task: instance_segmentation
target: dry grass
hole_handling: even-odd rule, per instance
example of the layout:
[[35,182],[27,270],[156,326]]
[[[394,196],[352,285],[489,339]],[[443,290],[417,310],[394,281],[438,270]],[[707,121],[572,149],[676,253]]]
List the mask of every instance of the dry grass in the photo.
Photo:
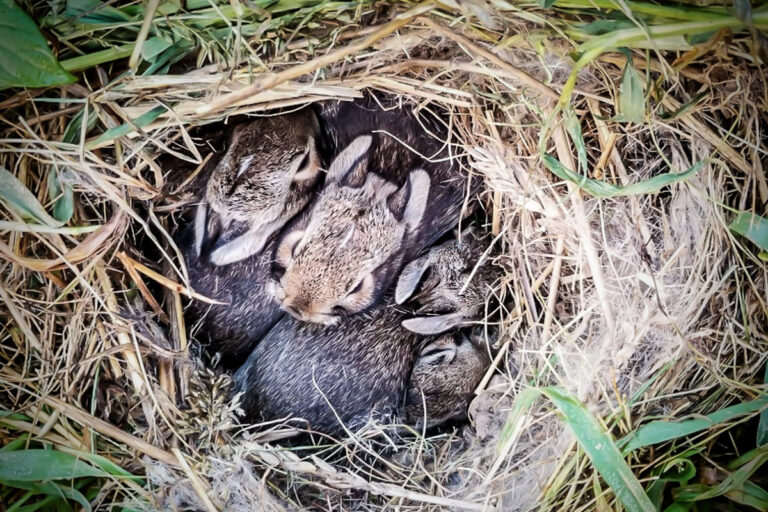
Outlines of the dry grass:
[[[20,92],[3,100],[0,162],[49,207],[49,170],[75,189],[74,215],[69,225],[96,228],[88,234],[7,227],[0,230],[0,405],[19,416],[0,416],[3,445],[22,435],[60,447],[100,454],[147,479],[140,485],[106,481],[94,503],[98,506],[125,503],[147,509],[193,506],[205,510],[290,510],[303,508],[377,510],[509,509],[572,510],[617,509],[616,497],[596,473],[571,433],[548,402],[539,401],[520,423],[506,424],[518,390],[555,384],[575,395],[619,438],[633,432],[646,420],[701,415],[759,396],[768,350],[767,273],[753,246],[727,229],[735,210],[765,214],[768,192],[765,170],[768,88],[747,36],[718,38],[687,50],[634,50],[634,66],[649,83],[644,123],[615,122],[625,56],[606,52],[580,71],[567,109],[557,103],[573,65],[571,36],[558,14],[531,7],[494,14],[473,1],[452,8],[420,4],[398,14],[361,6],[344,13],[357,22],[339,25],[318,15],[318,27],[272,32],[233,42],[214,65],[179,64],[169,75],[121,75],[122,62],[89,72],[85,83],[42,92],[37,98],[63,98],[60,102],[32,101],[36,93]],[[210,156],[199,126],[244,114],[332,98],[356,98],[364,87],[397,95],[409,106],[447,110],[456,154],[468,154],[469,170],[484,177],[488,228],[501,239],[506,277],[497,290],[508,305],[495,346],[499,352],[470,409],[474,426],[425,438],[395,440],[368,435],[337,441],[320,438],[312,447],[288,448],[280,440],[291,432],[277,424],[245,432],[235,422],[235,405],[227,403],[228,378],[201,368],[181,310],[187,297],[193,296],[169,235],[182,201],[173,191]],[[576,170],[582,147],[591,177],[622,186],[706,162],[699,174],[656,193],[597,200],[572,182],[562,183],[541,163],[540,148]],[[626,458],[642,483],[687,447],[717,468],[717,451],[741,454],[736,434],[727,448],[718,435],[749,418],[740,417],[684,439],[631,454]],[[69,121],[82,108],[98,127],[75,141],[61,142]],[[583,143],[561,121],[571,113],[579,120]],[[173,263],[172,279],[161,275],[163,266]],[[4,207],[3,221],[21,221]],[[279,40],[285,43],[276,56],[269,45]],[[127,130],[97,135],[127,122]]]

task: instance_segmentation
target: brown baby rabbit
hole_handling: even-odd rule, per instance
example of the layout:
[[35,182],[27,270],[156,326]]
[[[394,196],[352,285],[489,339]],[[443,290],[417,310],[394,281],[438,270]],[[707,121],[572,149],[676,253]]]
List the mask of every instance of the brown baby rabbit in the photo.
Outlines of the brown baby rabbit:
[[405,266],[398,280],[395,292],[395,300],[399,304],[409,301],[418,305],[417,316],[403,321],[403,327],[420,334],[433,335],[463,326],[468,322],[482,317],[488,299],[491,295],[493,286],[500,276],[500,269],[487,260],[491,256],[489,249],[490,237],[481,237],[473,227],[464,230],[461,236],[443,243]]
[[335,324],[342,317],[365,311],[376,305],[393,283],[403,264],[416,256],[457,223],[461,212],[467,181],[443,144],[426,131],[440,132],[438,122],[423,123],[429,116],[419,116],[404,109],[384,110],[370,98],[361,102],[333,104],[320,113],[329,137],[342,150],[330,165],[324,186],[304,213],[280,235],[276,253],[274,294],[285,310],[300,320],[325,324]]
[[[439,337],[425,337],[402,326],[410,314],[388,298],[383,305],[367,313],[346,318],[337,324],[329,326],[301,322],[289,316],[284,317],[261,341],[235,376],[236,387],[243,393],[241,404],[247,419],[254,422],[292,417],[306,419],[311,429],[332,434],[342,433],[344,425],[353,432],[373,418],[387,423],[416,418],[415,424],[421,424],[421,404],[409,404],[409,417],[403,417],[404,397],[421,400],[422,391],[429,400],[447,400],[444,405],[428,406],[428,413],[434,410],[437,416],[426,421],[429,426],[451,416],[466,405],[467,391],[477,385],[477,373],[482,373],[487,358],[480,354],[469,355],[468,351],[484,351],[480,344],[462,343],[461,334],[449,334]],[[465,319],[473,309],[462,301],[467,295],[458,295],[455,305]],[[458,288],[461,284],[448,282],[457,274],[449,273],[438,286],[446,285]],[[440,376],[445,371],[447,388],[439,389]],[[453,251],[453,246],[445,244],[435,251]],[[475,252],[461,252],[459,256],[472,257]],[[415,366],[415,380],[408,379]],[[461,384],[462,375],[466,375],[467,381]]]
[[296,112],[270,117],[259,118],[239,125],[234,129],[228,149],[205,185],[204,201],[198,206],[195,222],[195,246],[198,256],[220,266],[242,260],[261,251],[272,236],[308,204],[321,177],[321,162],[316,143],[319,136],[319,124],[313,111],[307,108]]
[[225,304],[213,305],[193,300],[187,310],[188,318],[197,323],[205,340],[223,355],[225,364],[240,364],[256,343],[284,314],[267,289],[275,243],[269,237],[302,208],[308,201],[320,176],[318,155],[314,145],[318,127],[313,111],[307,109],[299,112],[255,120],[235,127],[227,152],[213,171],[200,177],[192,191],[201,198],[195,221],[179,234],[177,242],[187,265],[191,286],[195,291]]

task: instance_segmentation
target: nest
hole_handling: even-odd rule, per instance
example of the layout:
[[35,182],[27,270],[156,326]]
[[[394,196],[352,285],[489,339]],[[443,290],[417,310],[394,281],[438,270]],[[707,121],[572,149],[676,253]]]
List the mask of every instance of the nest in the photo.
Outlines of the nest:
[[[144,480],[102,479],[91,503],[98,507],[122,503],[144,510],[384,510],[500,509],[583,510],[617,506],[618,493],[597,474],[567,414],[543,397],[523,407],[518,399],[526,389],[558,389],[595,418],[614,439],[629,439],[647,421],[701,416],[758,398],[768,350],[765,266],[752,242],[728,229],[737,211],[764,214],[768,193],[766,174],[766,83],[748,34],[669,49],[666,39],[655,50],[605,53],[576,70],[567,23],[592,20],[577,12],[512,7],[498,12],[477,1],[448,6],[303,8],[282,19],[275,10],[261,32],[198,47],[197,58],[182,58],[163,74],[123,74],[123,61],[86,72],[80,85],[7,95],[3,102],[0,162],[50,210],[74,208],[66,226],[45,228],[24,223],[13,208],[3,208],[0,235],[0,368],[0,405],[13,414],[0,416],[2,444],[21,438],[76,453],[98,453]],[[322,439],[299,451],[282,443],[291,430],[278,424],[248,430],[237,423],[237,403],[229,401],[230,378],[205,368],[182,312],[186,299],[194,295],[170,237],[183,202],[174,192],[204,167],[212,152],[207,142],[233,115],[257,115],[326,99],[357,99],[365,88],[397,96],[405,108],[442,109],[450,120],[452,148],[485,183],[481,199],[501,252],[497,262],[506,272],[495,293],[505,305],[495,345],[496,356],[469,408],[470,423],[404,441],[365,435],[339,440]],[[623,455],[639,480],[653,478],[683,451],[716,445],[724,432],[738,446],[735,428],[761,412],[757,407],[687,436]],[[641,78],[642,120],[622,119],[633,69]],[[685,179],[641,190],[622,188],[691,169]],[[592,181],[564,179],[544,153]],[[594,183],[616,186],[602,195]],[[162,273],[163,265],[173,266],[171,279]]]

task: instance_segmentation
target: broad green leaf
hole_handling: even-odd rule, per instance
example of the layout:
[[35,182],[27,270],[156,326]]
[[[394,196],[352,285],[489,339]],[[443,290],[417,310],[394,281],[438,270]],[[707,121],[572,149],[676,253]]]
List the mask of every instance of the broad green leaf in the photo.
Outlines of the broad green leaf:
[[80,23],[109,24],[128,21],[132,18],[120,10],[100,0],[67,0],[65,15],[71,18],[76,18]]
[[0,60],[0,90],[12,87],[44,87],[74,82],[76,78],[64,70],[56,60],[33,19],[16,4],[14,0],[0,0]]
[[90,476],[109,477],[108,473],[85,462],[77,457],[60,451],[37,449],[0,452],[0,481],[37,482],[49,480],[70,479]]
[[552,6],[556,3],[557,0],[536,0],[537,3],[543,8],[548,8]]
[[162,113],[166,112],[166,108],[162,106],[158,106],[148,111],[137,118],[131,123],[126,123],[108,130],[105,132],[94,141],[90,143],[85,147],[89,148],[96,147],[103,143],[128,134],[135,130],[137,127],[141,128],[152,122],[159,117]]
[[656,512],[655,508],[610,436],[581,402],[561,389],[550,387],[541,389],[542,393],[550,399],[560,410],[566,423],[572,430],[579,442],[581,449],[585,452],[600,475],[611,487],[618,499],[626,510],[630,512]]
[[682,181],[700,171],[705,162],[703,161],[698,162],[685,172],[676,174],[668,173],[655,176],[647,180],[632,184],[625,187],[621,187],[605,182],[589,178],[575,173],[549,154],[545,154],[542,159],[549,170],[562,179],[571,181],[593,196],[606,198],[613,197],[655,193],[665,186]]
[[141,49],[142,58],[148,62],[154,62],[155,59],[168,48],[174,44],[170,41],[160,37],[155,36],[147,39]]
[[642,81],[639,75],[632,65],[631,59],[628,59],[624,69],[619,94],[619,114],[613,119],[620,121],[639,123],[643,122],[645,109]]
[[[56,501],[61,502],[65,499],[76,502],[85,510],[90,512],[92,509],[88,500],[78,489],[72,486],[59,484],[55,482],[44,482],[5,481],[2,483],[9,487],[13,487],[23,489],[47,496],[56,499]],[[28,507],[18,508],[19,511],[28,510],[35,510],[33,504]],[[82,487],[82,484],[77,486]]]
[[37,223],[53,227],[58,227],[63,224],[52,217],[48,214],[36,198],[16,177],[0,165],[0,200],[10,209],[25,221],[33,221]]
[[756,412],[768,407],[768,396],[760,399],[727,407],[701,418],[680,421],[676,422],[668,421],[657,421],[646,424],[618,441],[618,446],[622,448],[623,453],[627,454],[639,448],[654,445],[678,438],[688,436],[713,427]]
[[741,235],[747,238],[763,250],[768,250],[768,219],[750,212],[740,212],[734,220],[729,225],[729,229],[733,232]]

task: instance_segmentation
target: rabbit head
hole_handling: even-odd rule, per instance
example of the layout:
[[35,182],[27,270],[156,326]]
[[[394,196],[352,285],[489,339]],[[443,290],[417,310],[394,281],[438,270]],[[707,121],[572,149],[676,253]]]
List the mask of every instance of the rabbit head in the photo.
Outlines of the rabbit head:
[[300,320],[324,324],[335,324],[341,317],[366,310],[375,304],[394,280],[402,264],[405,238],[418,226],[424,215],[430,188],[430,177],[425,171],[417,169],[410,172],[405,183],[400,188],[368,167],[373,138],[366,135],[357,138],[339,154],[330,166],[324,187],[303,217],[281,235],[276,248],[273,293],[284,309]]
[[418,316],[403,321],[402,325],[413,332],[428,335],[438,334],[460,326],[469,321],[478,319],[482,314],[489,289],[497,276],[493,265],[480,261],[486,248],[483,239],[476,236],[473,229],[469,228],[462,233],[461,239],[451,240],[431,249],[428,253],[407,264],[401,273],[395,291],[396,303],[401,304],[407,301],[419,305],[416,312]]
[[262,250],[269,238],[308,203],[314,186],[320,178],[321,161],[316,146],[319,129],[318,121],[311,110],[305,109],[298,112],[259,119],[239,125],[234,129],[228,149],[208,180],[204,199],[198,207],[195,222],[195,242],[197,255],[217,265],[226,265],[243,259]]
[[442,335],[423,346],[414,364],[406,396],[404,415],[405,424],[430,427],[463,415],[474,390],[479,383],[490,363],[490,358],[486,344],[480,335],[469,337],[460,331],[449,334]]

